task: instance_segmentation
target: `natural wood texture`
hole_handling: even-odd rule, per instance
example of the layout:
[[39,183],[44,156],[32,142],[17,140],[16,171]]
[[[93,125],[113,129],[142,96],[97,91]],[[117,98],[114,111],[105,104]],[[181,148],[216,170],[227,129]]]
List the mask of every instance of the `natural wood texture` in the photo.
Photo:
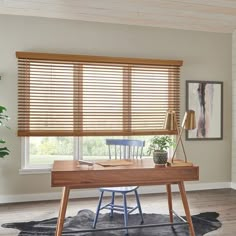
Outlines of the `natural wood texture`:
[[53,54],[45,53],[27,52],[23,52],[17,51],[16,53],[16,57],[19,58],[26,58],[44,60],[51,60],[72,61],[94,62],[105,63],[113,63],[132,64],[153,65],[165,65],[182,66],[184,61],[180,60],[168,60],[156,59],[136,58],[129,58],[117,57],[97,56],[82,55],[62,54]]
[[[111,131],[107,130],[109,131],[103,131],[104,136],[113,136],[114,134],[117,136],[142,135],[147,135],[147,131],[131,131],[127,132],[121,131]],[[30,131],[30,135],[28,131],[22,131],[18,132],[18,136],[51,136],[51,134],[44,131],[37,130],[35,131]],[[175,131],[170,131],[162,129],[161,131],[161,129],[159,130],[148,131],[148,134],[151,135],[156,135],[158,132],[158,135],[177,135],[177,132]],[[74,134],[70,132],[72,131],[62,131],[56,130],[52,132],[54,132],[55,136],[79,136],[77,135],[72,135]],[[101,135],[100,131],[96,131],[92,130],[94,131],[90,131],[82,132],[81,135],[84,136],[101,136]]]
[[195,234],[194,230],[191,216],[188,203],[186,194],[184,185],[183,181],[179,182],[178,183],[178,184],[182,200],[183,205],[185,212],[186,217],[189,224],[189,229],[191,236],[195,236]]
[[[207,236],[235,236],[236,228],[236,190],[228,189],[220,189],[216,190],[207,190],[187,192],[188,200],[191,210],[191,215],[202,213],[200,212],[214,211],[218,212],[220,215],[218,219],[222,222],[222,227],[216,231],[213,231],[207,234]],[[59,216],[58,215],[58,205],[60,204],[59,200],[46,200],[48,201],[3,204],[0,205],[0,222],[1,224],[9,222],[18,222],[43,220]],[[140,195],[143,212],[147,213],[168,214],[167,197],[165,193],[159,193],[157,194]],[[67,209],[67,216],[75,216],[80,209],[90,209],[94,212],[97,206],[97,198],[88,198],[84,199],[70,199]],[[173,206],[176,212],[181,215],[184,215],[184,211],[180,194],[176,192],[172,193],[173,201]],[[0,227],[0,236],[17,236],[20,232],[16,229],[4,228]],[[128,200],[131,204],[135,202],[135,195],[129,195]],[[122,202],[122,198],[118,196],[117,203]],[[156,191],[159,191],[158,186]]]
[[62,231],[65,217],[67,206],[68,200],[70,189],[67,187],[63,187],[63,190],[62,195],[60,208],[59,215],[59,219],[57,223],[57,226],[55,235],[58,236],[59,236],[61,231]]
[[179,181],[193,181],[199,179],[199,169],[197,166],[189,167],[184,167],[172,168],[170,167],[156,168],[151,157],[147,159],[137,160],[133,160],[133,165],[126,166],[108,167],[104,167],[99,165],[95,165],[91,167],[84,165],[78,168],[77,161],[55,161],[52,170],[51,174],[52,178],[52,187],[59,187],[68,186],[71,188],[91,188],[105,186],[109,187],[110,186],[126,186],[139,185],[137,186],[146,185],[156,185],[166,183],[171,183]]
[[112,166],[110,167],[114,166],[112,167],[117,166],[125,166],[129,165],[127,166],[133,165],[133,161],[127,160],[106,160],[102,161],[95,162],[97,163],[95,164],[100,165],[104,167],[108,167]]
[[[69,189],[76,188],[82,188],[101,187],[108,186],[151,185],[167,184],[169,211],[172,215],[171,189],[169,184],[178,184],[179,186],[187,220],[189,224],[190,232],[191,236],[195,236],[194,230],[184,187],[184,181],[195,180],[199,180],[199,170],[198,166],[173,168],[171,167],[156,168],[153,160],[149,158],[150,159],[133,160],[133,165],[113,167],[105,167],[95,164],[92,166],[84,167],[84,165],[78,168],[77,161],[55,161],[51,173],[51,187],[63,187],[63,192],[59,214],[56,232],[56,236],[60,236],[62,232],[64,219],[66,211],[68,199]],[[170,216],[170,221],[172,220]]]
[[168,206],[169,210],[170,222],[173,223],[173,214],[172,209],[173,211],[172,198],[171,185],[169,184],[167,184],[166,187],[168,199]]
[[26,1],[18,1],[6,0],[4,1],[0,1],[0,14],[4,14],[23,15],[77,20],[97,22],[116,23],[120,24],[137,25],[190,30],[195,30],[226,33],[231,33],[235,30],[236,12],[236,4],[234,0],[214,0],[210,1],[202,0],[154,0],[150,1],[130,0],[109,1],[105,0],[96,1],[92,0],[80,1],[69,0],[65,1],[53,0],[55,1],[34,1],[30,0]]
[[149,135],[176,134],[176,130],[164,130],[163,127],[164,118],[167,110],[174,110],[179,118],[180,108],[180,68],[182,61],[130,58],[121,58],[60,54],[21,52],[15,52],[18,59],[18,136],[25,136],[112,136]]
[[191,162],[186,162],[183,160],[175,160],[174,158],[173,163],[172,162],[170,159],[167,163],[167,165],[173,167],[188,166],[193,166],[193,163]]

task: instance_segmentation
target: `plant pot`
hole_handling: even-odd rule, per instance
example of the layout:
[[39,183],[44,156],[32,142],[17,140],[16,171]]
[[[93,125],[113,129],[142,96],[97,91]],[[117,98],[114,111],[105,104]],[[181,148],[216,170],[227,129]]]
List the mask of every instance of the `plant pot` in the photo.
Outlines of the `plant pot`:
[[155,150],[153,153],[153,160],[155,164],[159,165],[163,165],[167,163],[168,155],[169,154],[165,151]]

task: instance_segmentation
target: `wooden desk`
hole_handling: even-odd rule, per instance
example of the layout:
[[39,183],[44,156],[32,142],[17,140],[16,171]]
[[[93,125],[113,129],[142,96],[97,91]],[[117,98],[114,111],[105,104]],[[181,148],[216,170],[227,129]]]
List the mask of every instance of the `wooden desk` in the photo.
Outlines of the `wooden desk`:
[[55,161],[51,173],[51,187],[63,187],[63,191],[61,201],[59,214],[55,236],[61,236],[66,212],[70,189],[91,188],[123,186],[131,186],[136,185],[140,186],[149,185],[166,185],[170,218],[170,222],[173,223],[172,195],[171,190],[171,184],[178,184],[186,216],[187,221],[189,225],[190,235],[195,236],[194,230],[191,217],[186,194],[184,185],[184,181],[190,181],[199,180],[199,170],[198,166],[186,167],[155,167],[153,161],[150,157],[149,159],[135,160],[133,161],[134,165],[111,167],[104,167],[96,164],[92,166],[82,165],[78,167],[78,161]]

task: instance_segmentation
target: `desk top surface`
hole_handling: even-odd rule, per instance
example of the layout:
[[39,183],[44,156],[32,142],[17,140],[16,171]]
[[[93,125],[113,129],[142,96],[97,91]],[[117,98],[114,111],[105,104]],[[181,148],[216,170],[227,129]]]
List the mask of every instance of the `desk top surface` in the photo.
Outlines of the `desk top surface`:
[[194,166],[162,167],[156,167],[151,157],[146,159],[132,160],[131,163],[133,164],[125,165],[107,166],[103,166],[99,164],[95,164],[91,166],[85,165],[79,165],[77,161],[55,161],[51,173],[51,182],[53,187],[60,186],[67,186],[79,188],[101,187],[104,186],[147,185],[167,183],[169,182],[199,180],[199,166]]
[[96,171],[105,170],[103,171],[110,170],[117,170],[130,169],[128,170],[137,169],[153,169],[157,170],[162,171],[163,169],[171,171],[171,169],[175,169],[176,168],[180,170],[181,169],[197,168],[199,167],[194,165],[192,166],[179,166],[175,167],[159,166],[155,165],[152,158],[146,158],[146,159],[122,160],[98,160],[93,163],[93,165],[79,164],[79,162],[75,160],[54,161],[52,172],[69,171],[92,171],[90,170]]

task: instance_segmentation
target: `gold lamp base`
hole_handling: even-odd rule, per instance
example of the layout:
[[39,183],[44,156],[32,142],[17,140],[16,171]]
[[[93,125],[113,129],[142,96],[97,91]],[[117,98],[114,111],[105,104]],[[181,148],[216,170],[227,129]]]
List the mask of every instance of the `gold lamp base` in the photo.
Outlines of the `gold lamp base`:
[[191,162],[186,162],[183,160],[177,160],[179,159],[175,160],[177,159],[173,160],[173,163],[170,159],[167,163],[167,166],[176,167],[189,166],[193,166],[193,163]]

